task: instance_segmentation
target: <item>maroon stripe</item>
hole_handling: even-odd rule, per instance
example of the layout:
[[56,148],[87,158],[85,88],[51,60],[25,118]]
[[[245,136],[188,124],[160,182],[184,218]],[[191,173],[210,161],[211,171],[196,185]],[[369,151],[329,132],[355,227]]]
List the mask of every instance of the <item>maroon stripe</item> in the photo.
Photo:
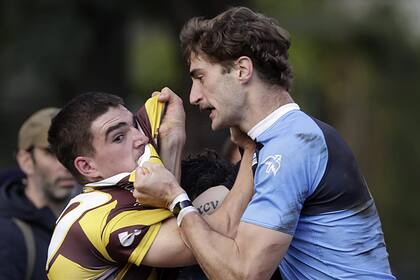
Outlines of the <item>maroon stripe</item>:
[[89,240],[83,230],[79,223],[80,219],[72,225],[63,243],[58,251],[58,253],[75,262],[86,268],[98,268],[108,266],[114,263],[106,260],[102,255],[94,246]]
[[119,214],[126,211],[137,210],[139,211],[147,209],[147,208],[138,204],[133,196],[131,191],[117,187],[110,187],[112,188],[103,189],[102,191],[111,195],[114,201],[117,201],[117,204],[115,208],[111,210],[106,221],[107,223]]
[[153,146],[158,152],[158,148],[156,145],[153,140],[152,134],[152,130],[148,114],[147,113],[145,106],[142,106],[136,113],[136,117],[140,125],[140,126],[145,134],[149,139],[149,143],[153,145]]
[[[128,262],[129,257],[139,244],[147,232],[149,228],[148,226],[134,225],[136,226],[125,227],[117,230],[111,233],[109,242],[107,246],[107,250],[110,254],[111,257],[119,263],[124,263]],[[136,231],[140,231],[138,235],[134,235],[133,241],[131,245],[126,247],[122,246],[122,245],[118,236],[121,233],[127,232],[127,234],[132,234],[136,232]]]

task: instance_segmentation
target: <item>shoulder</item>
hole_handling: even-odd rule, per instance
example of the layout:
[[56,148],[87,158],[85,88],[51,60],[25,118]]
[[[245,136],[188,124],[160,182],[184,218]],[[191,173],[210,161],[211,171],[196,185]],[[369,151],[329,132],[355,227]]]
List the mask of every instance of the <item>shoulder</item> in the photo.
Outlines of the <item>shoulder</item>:
[[295,111],[289,113],[276,123],[265,133],[261,136],[263,147],[258,156],[258,164],[257,173],[259,180],[270,182],[273,180],[279,183],[284,183],[290,186],[298,184],[302,190],[307,195],[313,192],[325,172],[328,161],[328,147],[323,132],[314,119],[303,112],[299,111]]
[[309,116],[303,112],[299,111],[293,111],[284,116],[281,120],[277,121],[267,132],[262,135],[261,141],[264,146],[262,153],[265,155],[269,155],[276,152],[281,153],[283,157],[291,157],[298,159],[307,160],[308,157],[326,152],[327,147],[323,132],[316,122]]

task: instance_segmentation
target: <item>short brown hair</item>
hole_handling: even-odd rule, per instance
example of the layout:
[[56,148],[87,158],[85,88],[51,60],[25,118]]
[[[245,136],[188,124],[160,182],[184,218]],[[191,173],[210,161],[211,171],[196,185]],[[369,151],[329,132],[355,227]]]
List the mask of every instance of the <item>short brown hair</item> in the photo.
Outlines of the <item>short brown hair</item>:
[[181,47],[187,64],[189,65],[191,54],[204,54],[212,63],[219,63],[229,70],[233,61],[241,56],[247,56],[252,59],[253,64],[261,79],[273,85],[279,85],[290,91],[292,80],[292,72],[291,67],[288,61],[288,50],[290,46],[290,36],[288,32],[277,24],[274,19],[268,17],[254,12],[250,9],[245,7],[234,7],[211,19],[205,19],[197,17],[189,20],[184,26],[180,34]]
[[58,159],[72,174],[79,182],[85,183],[85,179],[78,171],[74,165],[74,160],[77,156],[84,155],[82,156],[94,155],[95,151],[92,144],[93,136],[91,132],[91,125],[98,117],[106,113],[112,107],[117,107],[124,104],[122,99],[115,95],[97,92],[90,92],[77,96],[64,106],[62,110],[53,118],[48,134],[48,140],[51,149]]

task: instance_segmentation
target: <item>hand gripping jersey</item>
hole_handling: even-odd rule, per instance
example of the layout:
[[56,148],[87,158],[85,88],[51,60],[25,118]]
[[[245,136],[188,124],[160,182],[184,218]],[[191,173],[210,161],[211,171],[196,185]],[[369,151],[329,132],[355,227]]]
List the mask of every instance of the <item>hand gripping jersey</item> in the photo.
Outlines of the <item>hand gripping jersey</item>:
[[[49,279],[156,279],[158,273],[152,268],[140,264],[158,233],[162,221],[173,215],[168,210],[148,208],[137,203],[131,193],[135,172],[130,173],[122,173],[98,182],[87,184],[84,188],[82,193],[71,200],[59,218],[48,250],[47,273]],[[136,115],[140,128],[150,140],[139,162],[151,161],[161,163],[157,151],[157,144],[156,137],[162,114],[165,105],[157,101],[157,96],[149,99]]]

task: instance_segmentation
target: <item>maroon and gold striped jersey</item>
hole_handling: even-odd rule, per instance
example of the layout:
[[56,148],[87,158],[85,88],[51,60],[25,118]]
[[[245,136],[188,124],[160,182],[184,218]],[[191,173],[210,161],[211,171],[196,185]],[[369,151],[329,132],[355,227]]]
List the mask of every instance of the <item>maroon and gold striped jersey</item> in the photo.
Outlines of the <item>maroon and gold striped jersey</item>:
[[[46,268],[49,279],[155,279],[156,272],[153,268],[141,265],[143,259],[157,235],[162,221],[173,215],[167,209],[154,209],[145,207],[137,203],[131,193],[133,174],[127,173],[122,173],[98,182],[87,184],[82,193],[71,200],[59,218],[50,243]],[[156,143],[155,138],[163,109],[163,105],[157,101],[156,97],[150,99],[143,108],[137,114],[142,131],[149,137],[150,143],[148,149],[149,154],[147,160],[160,161],[156,151]]]

